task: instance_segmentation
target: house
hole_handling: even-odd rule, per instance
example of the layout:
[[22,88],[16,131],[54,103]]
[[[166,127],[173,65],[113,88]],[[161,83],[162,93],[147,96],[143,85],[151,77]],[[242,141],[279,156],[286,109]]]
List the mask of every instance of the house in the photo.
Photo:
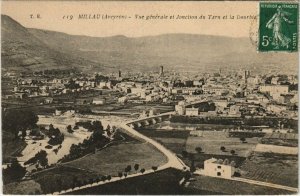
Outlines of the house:
[[53,102],[53,98],[52,97],[48,97],[44,99],[44,103],[47,104],[51,104]]
[[274,93],[275,95],[278,94],[288,94],[289,90],[289,86],[287,85],[262,85],[259,87],[259,91],[263,93],[267,93],[273,97]]
[[218,160],[214,158],[212,158],[205,161],[204,162],[204,175],[209,176],[215,177],[226,178],[231,179],[235,172],[235,164],[232,160],[231,164],[226,158],[224,161],[221,159]]
[[125,96],[118,98],[118,102],[121,103],[126,103],[128,100],[129,99]]
[[186,108],[185,115],[190,116],[198,116],[199,112],[199,108]]
[[104,98],[93,98],[93,99],[92,103],[96,105],[102,105],[106,103],[106,99]]
[[229,109],[228,115],[230,116],[234,116],[239,117],[241,116],[240,107],[240,106],[235,105],[231,105]]
[[282,112],[287,110],[287,107],[284,105],[270,104],[267,106],[267,110],[278,114]]
[[180,115],[184,115],[185,113],[186,108],[185,107],[185,102],[184,101],[180,101],[176,106],[175,104],[175,111]]

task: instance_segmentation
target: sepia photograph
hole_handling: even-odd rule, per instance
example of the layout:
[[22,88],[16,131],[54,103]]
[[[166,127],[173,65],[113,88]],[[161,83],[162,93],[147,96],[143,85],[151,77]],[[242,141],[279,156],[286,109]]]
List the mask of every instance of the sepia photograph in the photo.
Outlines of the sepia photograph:
[[298,86],[299,56],[298,47],[299,3],[294,1],[140,1],[1,1],[1,125],[2,194],[7,195],[294,195],[298,194]]

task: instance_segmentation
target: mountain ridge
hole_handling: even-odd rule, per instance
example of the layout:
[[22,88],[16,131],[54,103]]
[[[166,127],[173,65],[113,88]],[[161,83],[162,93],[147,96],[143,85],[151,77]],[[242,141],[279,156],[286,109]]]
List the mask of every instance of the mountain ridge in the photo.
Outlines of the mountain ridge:
[[[25,66],[31,69],[38,67],[60,67],[61,65],[66,68],[73,67],[83,70],[92,71],[114,71],[118,69],[126,70],[147,71],[156,70],[156,67],[163,65],[166,69],[171,70],[183,71],[187,69],[192,69],[196,71],[215,71],[221,68],[236,70],[241,68],[255,71],[267,71],[274,68],[278,71],[282,70],[281,66],[284,64],[288,70],[297,71],[297,62],[298,58],[297,54],[287,53],[257,53],[256,47],[252,45],[249,38],[235,38],[222,36],[180,33],[164,34],[152,36],[134,37],[127,37],[123,35],[119,35],[107,37],[94,37],[83,35],[71,35],[67,33],[30,28],[26,28],[8,16],[2,16],[1,18],[4,22],[1,29],[4,52],[12,50],[17,44],[10,41],[17,41],[23,44],[20,50],[28,54],[30,58],[23,56],[20,61],[31,61],[27,59],[41,59],[46,60],[39,63],[43,66]],[[14,63],[20,66],[21,63]],[[284,63],[281,59],[286,59]]]

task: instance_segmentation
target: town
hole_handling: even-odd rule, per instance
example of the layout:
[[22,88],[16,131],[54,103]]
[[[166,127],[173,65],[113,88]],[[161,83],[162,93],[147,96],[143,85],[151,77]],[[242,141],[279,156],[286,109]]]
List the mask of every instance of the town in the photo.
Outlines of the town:
[[[128,73],[122,74],[121,69],[116,73],[103,75],[99,73],[92,75],[55,70],[50,70],[24,75],[20,77],[15,75],[13,72],[7,73],[3,76],[3,86],[7,83],[7,89],[3,90],[3,105],[12,105],[17,104],[24,107],[28,105],[45,105],[45,107],[64,105],[75,106],[79,108],[87,108],[91,112],[93,109],[92,105],[111,106],[111,111],[118,111],[118,108],[123,108],[127,105],[136,104],[159,104],[171,106],[176,105],[175,109],[179,115],[194,116],[240,117],[253,116],[287,117],[288,118],[297,119],[298,89],[297,90],[298,81],[296,75],[253,75],[247,70],[237,72],[234,76],[223,74],[221,70],[217,73],[206,73],[202,75],[197,75],[181,76],[177,73],[164,72],[163,66],[161,66],[159,71],[151,73]],[[198,107],[185,107],[186,104],[204,100],[210,106],[202,109]],[[114,98],[108,98],[113,94]]]
[[[16,159],[4,157],[4,171],[11,175],[10,168],[17,167],[25,167],[23,182],[33,179],[41,184],[42,188],[36,189],[35,193],[86,194],[86,188],[90,186],[88,181],[78,181],[77,176],[70,180],[72,184],[66,184],[63,179],[56,179],[53,187],[46,187],[38,176],[44,170],[60,170],[65,169],[74,162],[78,165],[84,164],[76,160],[84,155],[88,156],[101,151],[108,144],[116,142],[123,144],[122,140],[128,140],[124,133],[147,141],[161,151],[167,158],[167,162],[160,159],[162,166],[156,165],[152,167],[152,171],[159,171],[169,167],[176,168],[185,172],[183,179],[178,179],[184,188],[183,194],[190,187],[199,186],[198,180],[194,183],[191,179],[197,179],[194,175],[206,176],[259,186],[263,183],[265,188],[269,188],[270,193],[289,193],[297,190],[284,184],[269,183],[267,178],[258,176],[252,180],[251,176],[253,171],[244,172],[246,165],[254,164],[246,157],[251,157],[256,160],[260,153],[267,157],[269,153],[287,156],[294,162],[297,151],[298,135],[297,131],[298,121],[298,81],[296,75],[271,74],[265,75],[252,74],[249,70],[241,70],[233,74],[223,73],[221,68],[217,73],[190,74],[170,72],[160,65],[155,72],[143,73],[123,72],[119,70],[115,73],[105,74],[101,73],[87,74],[72,70],[47,70],[17,75],[13,72],[6,72],[2,77],[2,107],[5,115],[3,120],[10,121],[9,114],[16,116],[15,112],[28,107],[38,115],[38,127],[28,131],[20,130],[15,137],[25,140],[26,145],[19,149],[17,159],[24,166],[14,166]],[[95,181],[90,181],[93,193],[103,193],[97,186],[127,178],[127,175],[145,175],[152,172],[146,169],[151,166],[146,164],[139,174],[131,173],[130,164],[125,169],[125,173],[119,172],[116,178],[112,174],[101,177]],[[207,193],[219,193],[220,189],[207,190],[207,187],[200,186],[201,191]],[[182,141],[177,144],[176,140],[184,140],[186,147],[181,148]],[[217,147],[206,142],[210,141],[221,144]],[[99,128],[103,131],[101,136],[96,134]],[[15,180],[5,178],[5,184]],[[93,141],[97,136],[102,143]],[[240,190],[240,194],[252,193]],[[142,166],[135,164],[136,170]],[[178,131],[179,126],[184,130]],[[194,148],[198,153],[194,154]]]
[[[185,195],[290,195],[298,193],[298,66],[299,60],[297,52],[258,52],[255,44],[248,34],[254,28],[249,20],[244,25],[235,26],[234,20],[225,20],[232,28],[224,28],[218,20],[192,20],[199,25],[179,20],[152,20],[169,16],[153,2],[144,18],[140,8],[123,2],[124,10],[114,11],[111,2],[94,2],[88,12],[95,13],[100,10],[108,10],[103,16],[112,20],[74,21],[71,16],[81,15],[83,8],[66,15],[59,1],[52,2],[54,6],[34,1],[39,9],[50,9],[51,26],[44,14],[26,21],[16,13],[33,14],[30,6],[20,6],[12,1],[4,1],[2,5],[6,14],[1,16],[1,56],[2,174],[3,194],[12,195]],[[193,18],[201,13],[211,13],[211,19],[227,16],[238,16],[237,5],[226,2],[226,7],[218,2],[202,2],[192,2],[200,6],[178,6],[177,12],[170,14]],[[118,20],[127,17],[126,8],[131,9],[141,20],[136,23]],[[257,2],[249,2],[249,8],[243,9],[245,16],[256,15]],[[63,18],[58,17],[59,9]],[[79,6],[89,5],[84,3]]]

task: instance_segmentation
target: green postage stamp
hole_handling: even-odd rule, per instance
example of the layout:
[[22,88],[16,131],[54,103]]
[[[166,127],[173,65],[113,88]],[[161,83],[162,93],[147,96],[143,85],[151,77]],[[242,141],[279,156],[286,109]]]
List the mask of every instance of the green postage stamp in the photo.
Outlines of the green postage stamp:
[[285,51],[290,52],[297,51],[298,49],[298,3],[291,3],[285,2],[287,3],[279,2],[281,3],[273,2],[260,2],[259,9],[259,38],[258,47],[259,51]]

